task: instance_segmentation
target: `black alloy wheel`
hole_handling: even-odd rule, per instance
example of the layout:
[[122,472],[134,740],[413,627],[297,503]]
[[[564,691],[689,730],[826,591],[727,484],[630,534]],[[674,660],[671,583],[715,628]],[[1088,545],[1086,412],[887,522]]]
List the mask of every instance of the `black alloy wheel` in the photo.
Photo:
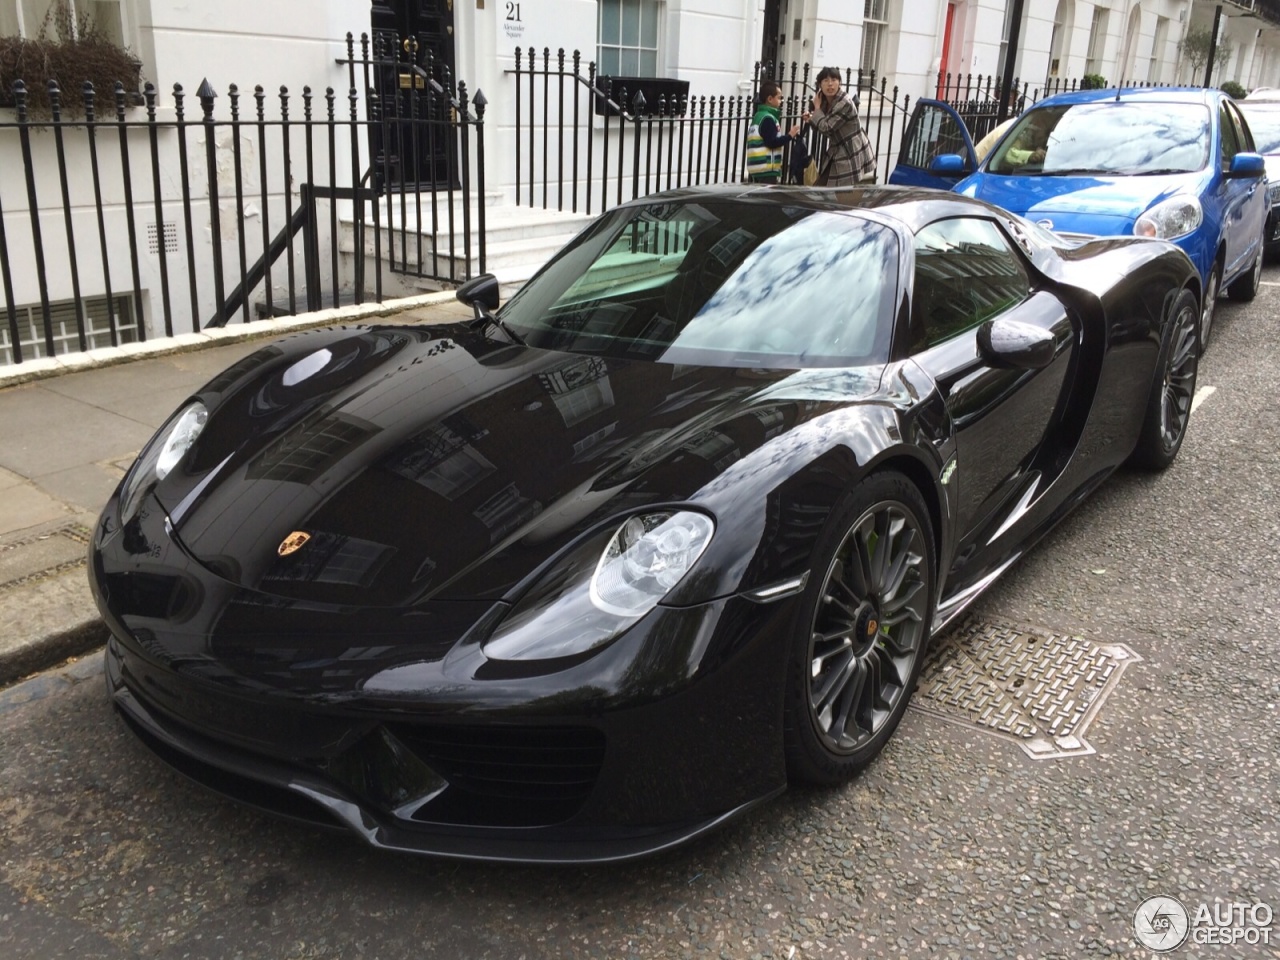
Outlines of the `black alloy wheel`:
[[1254,299],[1260,287],[1265,247],[1265,233],[1264,238],[1260,239],[1257,254],[1254,262],[1250,269],[1239,277],[1228,286],[1227,292],[1230,299],[1236,302],[1249,302]]
[[1200,350],[1197,335],[1199,316],[1194,296],[1184,289],[1174,300],[1163,338],[1140,437],[1131,461],[1138,467],[1150,470],[1163,470],[1174,460],[1186,435],[1196,383]]
[[788,694],[787,743],[788,768],[794,779],[827,785],[843,781],[867,763],[882,749],[904,714],[924,658],[934,613],[934,544],[928,510],[915,486],[902,474],[887,472],[873,475],[859,484],[836,510],[816,556],[802,612]]
[[1220,292],[1221,270],[1221,265],[1215,261],[1205,285],[1201,311],[1199,349],[1202,355],[1206,348],[1213,321],[1217,298]]

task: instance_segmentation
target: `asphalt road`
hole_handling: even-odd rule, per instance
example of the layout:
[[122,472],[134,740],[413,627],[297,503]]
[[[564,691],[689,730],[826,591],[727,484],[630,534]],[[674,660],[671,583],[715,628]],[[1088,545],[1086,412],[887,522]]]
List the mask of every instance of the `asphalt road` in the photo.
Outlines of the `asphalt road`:
[[[370,853],[354,839],[267,820],[188,785],[135,744],[108,708],[97,656],[0,692],[0,956],[7,958],[238,957],[311,958],[863,957],[1152,957],[1133,937],[1134,910],[1149,896],[1174,896],[1190,908],[1265,903],[1280,912],[1280,627],[1280,480],[1280,268],[1270,267],[1253,305],[1220,304],[1213,342],[1200,370],[1201,397],[1182,456],[1163,476],[1116,475],[983,599],[976,614],[1128,647],[1142,659],[1125,670],[1088,731],[1092,755],[1038,761],[1005,739],[913,709],[880,760],[841,790],[791,792],[738,823],[683,849],[641,863],[584,869],[540,869],[441,862]],[[1265,929],[1273,943],[1184,944],[1175,957],[1280,957],[1280,917]]]

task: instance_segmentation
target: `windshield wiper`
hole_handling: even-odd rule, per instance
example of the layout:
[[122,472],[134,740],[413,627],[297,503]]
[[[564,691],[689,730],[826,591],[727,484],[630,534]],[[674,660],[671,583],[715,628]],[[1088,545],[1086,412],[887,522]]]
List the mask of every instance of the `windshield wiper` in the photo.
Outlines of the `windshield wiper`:
[[475,311],[475,318],[468,324],[473,329],[483,331],[491,326],[495,326],[499,329],[513,342],[522,346],[528,346],[527,341],[499,316],[491,313],[477,302],[474,307]]
[[496,315],[487,315],[486,319],[493,325],[496,326],[515,343],[522,346],[528,346],[527,341],[508,324],[503,319]]
[[1040,170],[1027,175],[1040,176],[1112,176],[1117,175],[1117,171],[1081,167],[1079,168],[1060,168],[1049,170]]

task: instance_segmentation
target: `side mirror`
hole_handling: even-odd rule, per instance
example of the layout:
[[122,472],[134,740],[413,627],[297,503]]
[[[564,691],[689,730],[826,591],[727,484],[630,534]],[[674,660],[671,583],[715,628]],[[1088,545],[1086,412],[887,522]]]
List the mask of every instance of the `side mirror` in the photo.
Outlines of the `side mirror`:
[[931,173],[942,175],[962,175],[966,172],[965,159],[957,154],[944,154],[934,157],[928,168]]
[[1265,161],[1261,154],[1250,152],[1242,152],[1236,154],[1232,159],[1227,176],[1232,179],[1261,177],[1265,176]]
[[493,274],[486,273],[473,278],[460,286],[456,292],[456,298],[461,302],[466,305],[489,310],[496,310],[500,304],[499,282]]
[[977,342],[980,355],[985,362],[998,368],[1036,370],[1048,366],[1056,354],[1056,338],[1052,332],[1037,326],[1006,318],[997,318],[983,323],[978,329]]

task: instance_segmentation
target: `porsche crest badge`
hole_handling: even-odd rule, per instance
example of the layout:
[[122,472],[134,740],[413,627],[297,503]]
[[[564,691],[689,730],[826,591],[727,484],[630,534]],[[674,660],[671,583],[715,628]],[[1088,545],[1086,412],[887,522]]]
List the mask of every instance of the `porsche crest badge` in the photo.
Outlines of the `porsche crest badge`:
[[311,539],[311,535],[303,531],[294,531],[287,536],[280,544],[277,551],[279,556],[287,556],[292,554],[299,550]]

